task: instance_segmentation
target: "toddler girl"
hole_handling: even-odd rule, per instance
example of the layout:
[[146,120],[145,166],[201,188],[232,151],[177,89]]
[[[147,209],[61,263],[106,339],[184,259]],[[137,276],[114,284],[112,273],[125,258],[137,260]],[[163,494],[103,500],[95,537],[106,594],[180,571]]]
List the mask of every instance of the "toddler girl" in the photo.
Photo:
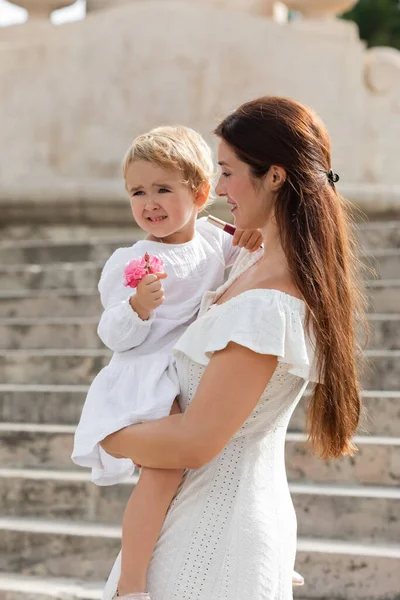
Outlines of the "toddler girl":
[[[92,469],[92,480],[99,485],[109,485],[121,482],[131,475],[135,467],[130,459],[112,457],[101,448],[100,443],[105,437],[131,424],[164,417],[180,408],[173,402],[179,393],[178,380],[170,350],[191,322],[196,318],[204,292],[215,289],[223,283],[225,269],[233,263],[242,246],[253,252],[260,247],[262,239],[258,231],[235,232],[233,237],[209,223],[206,218],[197,219],[199,213],[207,204],[213,170],[211,151],[201,136],[192,130],[184,127],[160,127],[136,138],[128,151],[123,164],[123,172],[134,220],[148,236],[130,247],[117,249],[104,266],[98,287],[104,309],[98,328],[99,337],[114,353],[109,365],[100,372],[91,385],[76,433],[72,458],[75,463]],[[144,469],[126,507],[123,521],[121,571],[118,588],[118,596],[129,594],[131,598],[146,598],[146,570],[168,509],[182,477],[183,471]],[[147,253],[163,261],[165,273],[147,274],[134,290],[124,285],[125,264],[136,258],[142,258]]]

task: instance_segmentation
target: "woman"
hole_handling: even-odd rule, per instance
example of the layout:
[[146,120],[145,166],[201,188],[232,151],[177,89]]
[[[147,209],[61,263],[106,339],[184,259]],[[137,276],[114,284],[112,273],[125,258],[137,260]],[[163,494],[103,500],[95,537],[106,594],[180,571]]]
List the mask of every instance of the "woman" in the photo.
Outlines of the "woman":
[[[351,440],[356,430],[360,412],[360,397],[355,355],[355,318],[362,316],[364,303],[355,281],[356,252],[345,205],[335,189],[336,175],[332,172],[329,136],[316,114],[300,104],[283,98],[266,97],[244,104],[218,126],[220,177],[216,193],[227,197],[238,229],[262,229],[265,248],[251,255],[243,251],[233,269],[229,281],[216,291],[205,296],[198,320],[189,327],[174,349],[181,388],[180,404],[183,413],[126,428],[105,439],[103,446],[109,453],[128,457],[145,467],[164,469],[189,469],[171,505],[150,564],[147,586],[152,600],[284,600],[292,599],[292,576],[296,547],[296,520],[286,478],[284,458],[285,433],[292,414],[309,381],[316,383],[308,410],[309,437],[313,448],[325,459],[356,452]],[[106,590],[114,591],[118,568],[117,562]]]

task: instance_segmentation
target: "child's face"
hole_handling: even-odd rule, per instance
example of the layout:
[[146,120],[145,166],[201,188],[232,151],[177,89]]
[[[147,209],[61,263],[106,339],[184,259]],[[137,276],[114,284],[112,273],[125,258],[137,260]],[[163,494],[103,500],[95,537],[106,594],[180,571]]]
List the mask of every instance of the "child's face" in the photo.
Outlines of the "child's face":
[[194,226],[198,211],[195,195],[191,189],[183,183],[181,174],[176,169],[167,169],[145,160],[139,160],[130,164],[126,172],[126,188],[129,194],[133,216],[140,228],[155,238],[172,243],[183,243],[188,235],[190,240],[194,232]]

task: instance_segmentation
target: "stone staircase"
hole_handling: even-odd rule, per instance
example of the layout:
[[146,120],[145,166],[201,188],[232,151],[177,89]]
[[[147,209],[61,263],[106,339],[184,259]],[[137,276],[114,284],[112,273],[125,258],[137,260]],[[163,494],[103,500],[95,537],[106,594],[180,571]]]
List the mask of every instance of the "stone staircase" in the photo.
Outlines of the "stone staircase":
[[[101,266],[115,247],[133,242],[138,233],[127,228],[95,230],[44,226],[34,231],[28,227],[4,230],[0,243],[0,491],[0,600],[62,598],[100,599],[102,586],[120,546],[120,521],[135,479],[119,486],[99,488],[90,483],[88,473],[75,467],[70,460],[73,434],[88,385],[110,356],[95,334],[100,308],[96,288]],[[307,585],[294,593],[301,600],[399,600],[400,594],[400,221],[365,223],[358,228],[365,264],[376,269],[378,278],[369,282],[370,315],[373,331],[367,352],[371,366],[364,376],[364,401],[366,409],[356,440],[360,450],[355,457],[325,463],[312,456],[304,443],[304,400],[294,415],[287,438],[287,470],[299,525],[297,568],[305,575]]]

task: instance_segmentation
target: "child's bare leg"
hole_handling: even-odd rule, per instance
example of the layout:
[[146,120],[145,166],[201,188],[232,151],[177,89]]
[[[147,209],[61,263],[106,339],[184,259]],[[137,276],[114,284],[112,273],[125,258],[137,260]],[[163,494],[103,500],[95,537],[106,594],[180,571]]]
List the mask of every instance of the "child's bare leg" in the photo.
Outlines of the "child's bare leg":
[[[175,470],[155,469],[143,468],[138,482],[132,493],[125,510],[122,527],[121,573],[117,591],[120,596],[133,593],[146,591],[146,584],[147,568],[162,527],[169,506],[181,481],[184,469]],[[175,414],[180,412],[179,406],[175,400],[170,414]]]
[[148,469],[144,468],[137,484],[128,502],[123,519],[122,534],[121,573],[117,592],[120,596],[131,593],[146,591],[146,582],[147,568],[162,527],[167,511],[182,478],[183,470]]

